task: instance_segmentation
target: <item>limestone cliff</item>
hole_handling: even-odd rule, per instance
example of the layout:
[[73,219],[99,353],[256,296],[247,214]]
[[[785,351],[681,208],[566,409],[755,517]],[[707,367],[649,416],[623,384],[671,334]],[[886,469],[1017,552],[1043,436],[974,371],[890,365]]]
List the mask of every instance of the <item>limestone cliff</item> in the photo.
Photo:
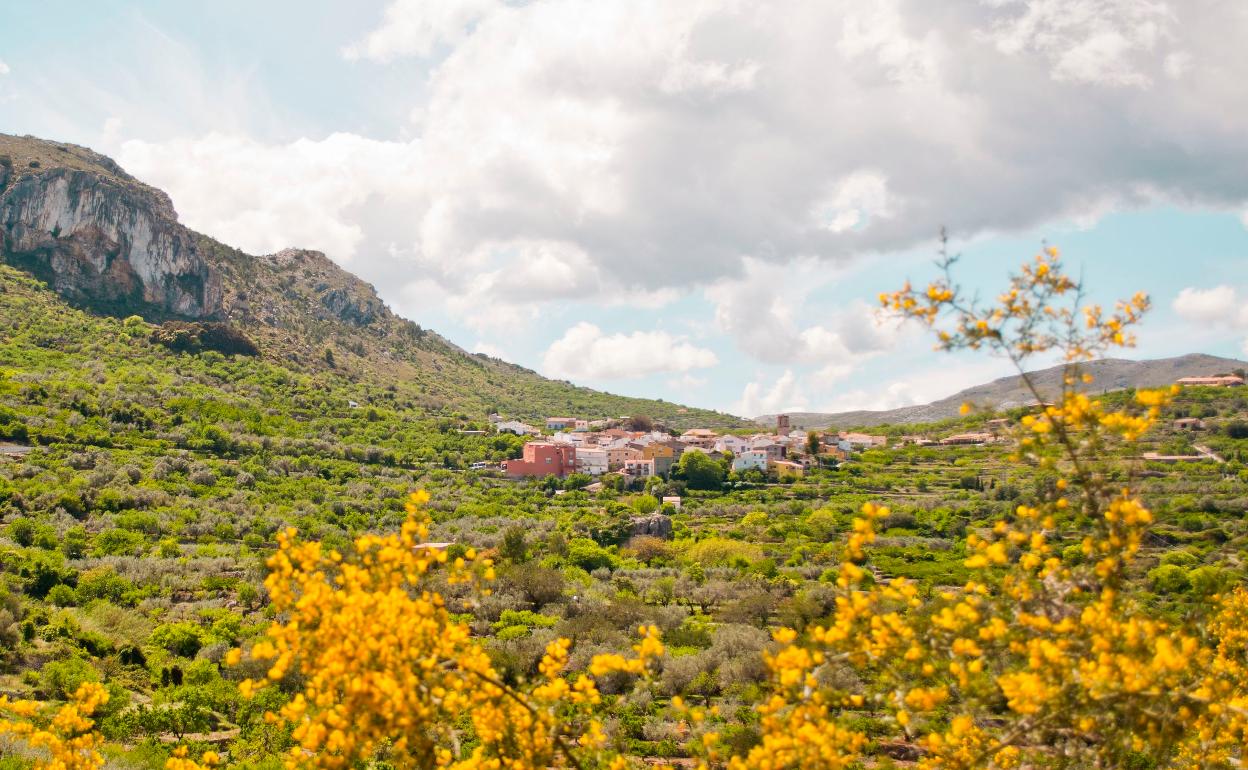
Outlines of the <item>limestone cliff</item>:
[[199,254],[193,234],[180,224],[168,196],[129,177],[112,161],[86,149],[29,138],[0,135],[0,252],[5,260],[33,272],[65,297],[78,303],[111,309],[195,318],[215,317],[221,312],[221,277]]

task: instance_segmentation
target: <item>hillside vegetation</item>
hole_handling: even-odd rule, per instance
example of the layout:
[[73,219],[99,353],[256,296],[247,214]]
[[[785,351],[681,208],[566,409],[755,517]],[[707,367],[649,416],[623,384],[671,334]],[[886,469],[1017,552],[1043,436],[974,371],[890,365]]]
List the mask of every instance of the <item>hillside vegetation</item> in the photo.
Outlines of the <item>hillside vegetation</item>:
[[[1206,708],[1244,698],[1235,628],[1242,628],[1244,560],[1248,549],[1248,394],[1241,388],[1111,392],[1094,404],[1070,392],[1050,411],[1006,410],[1012,441],[974,446],[886,446],[794,476],[722,473],[711,485],[676,476],[587,490],[585,477],[511,482],[467,465],[516,455],[520,438],[461,432],[481,424],[425,405],[418,389],[372,383],[341,368],[208,350],[174,352],[142,320],[99,317],[74,309],[28,275],[3,267],[0,279],[0,486],[0,693],[37,702],[1,732],[42,721],[58,708],[92,716],[72,746],[51,733],[46,746],[94,769],[93,750],[118,767],[277,766],[284,759],[325,768],[376,762],[477,768],[506,756],[518,767],[623,766],[645,757],[700,758],[712,766],[820,768],[916,759],[940,767],[1177,767],[1180,750],[1211,767],[1243,730],[1237,711]],[[936,423],[888,429],[938,438],[978,428],[995,414],[973,413]],[[670,540],[636,532],[655,513],[672,521]],[[16,751],[0,760],[24,768],[38,755]]]

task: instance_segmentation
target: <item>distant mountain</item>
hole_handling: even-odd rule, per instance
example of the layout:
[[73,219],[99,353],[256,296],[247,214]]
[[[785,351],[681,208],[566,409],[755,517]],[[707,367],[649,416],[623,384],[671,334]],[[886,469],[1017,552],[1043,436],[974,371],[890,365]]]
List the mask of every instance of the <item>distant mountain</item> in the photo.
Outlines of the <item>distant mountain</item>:
[[542,377],[529,369],[463,350],[437,334],[393,314],[373,288],[316,251],[289,249],[270,255],[249,255],[181,225],[168,195],[132,177],[111,159],[79,146],[0,134],[0,260],[35,276],[76,308],[119,317],[138,315],[153,323],[169,322],[167,337],[246,334],[265,358],[301,372],[328,373],[374,386],[399,388],[432,414],[461,411],[480,416],[489,409],[532,420],[551,414],[596,418],[643,414],[672,427],[737,427],[748,423],[730,415],[653,400],[617,396]]
[[[1036,399],[1016,374],[970,388],[932,403],[879,411],[863,410],[838,413],[790,413],[791,424],[809,429],[933,422],[958,416],[961,405],[967,401],[978,407],[1005,409],[1034,403]],[[1092,392],[1170,385],[1181,377],[1210,375],[1248,369],[1248,362],[1203,354],[1191,354],[1178,357],[1150,360],[1102,359],[1085,364],[1085,370],[1095,378],[1087,388]],[[1048,398],[1061,391],[1062,367],[1056,366],[1029,374],[1042,395]],[[759,423],[774,424],[775,414],[754,418]]]

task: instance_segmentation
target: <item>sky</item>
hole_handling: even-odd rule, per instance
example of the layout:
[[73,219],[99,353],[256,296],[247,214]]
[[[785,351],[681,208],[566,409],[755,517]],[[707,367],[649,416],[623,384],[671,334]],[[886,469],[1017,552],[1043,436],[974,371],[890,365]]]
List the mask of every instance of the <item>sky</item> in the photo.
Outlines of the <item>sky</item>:
[[114,157],[132,174],[169,192],[184,224],[254,254],[294,247],[317,249],[374,285],[394,310],[460,345],[581,384],[752,416],[780,411],[834,411],[924,403],[1010,372],[1003,360],[937,353],[919,330],[878,320],[873,299],[881,292],[933,278],[940,228],[947,228],[963,286],[993,296],[1017,265],[1052,243],[1101,302],[1147,291],[1155,303],[1132,358],[1200,352],[1248,359],[1248,49],[1248,5],[1210,0],[680,0],[428,0],[187,3],[47,0],[39,3],[0,2],[0,131],[84,144]]

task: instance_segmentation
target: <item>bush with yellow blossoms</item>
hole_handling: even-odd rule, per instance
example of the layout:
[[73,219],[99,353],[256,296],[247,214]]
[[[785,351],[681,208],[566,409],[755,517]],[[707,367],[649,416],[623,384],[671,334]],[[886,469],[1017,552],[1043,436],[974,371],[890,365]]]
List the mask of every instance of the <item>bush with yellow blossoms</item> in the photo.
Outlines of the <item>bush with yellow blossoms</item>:
[[[988,349],[1011,360],[1023,374],[1034,357],[1060,357],[1065,373],[1058,393],[1044,393],[1026,376],[1037,404],[1021,421],[1014,460],[1033,466],[1050,481],[1049,492],[984,531],[968,535],[966,563],[975,579],[922,600],[904,579],[877,585],[866,567],[883,507],[866,504],[846,545],[834,617],[800,637],[786,629],[774,634],[782,649],[770,655],[771,691],[761,707],[762,741],[743,756],[728,756],[712,747],[706,760],[736,768],[843,768],[860,761],[872,745],[903,745],[923,768],[1104,767],[1238,767],[1243,748],[1248,686],[1244,668],[1248,595],[1239,588],[1186,626],[1156,619],[1131,595],[1132,567],[1152,515],[1119,476],[1123,449],[1150,428],[1172,391],[1138,391],[1133,407],[1113,412],[1081,390],[1089,381],[1080,364],[1133,343],[1132,329],[1149,306],[1142,294],[1108,309],[1086,304],[1081,286],[1066,273],[1052,247],[1024,266],[994,303],[982,305],[960,292],[950,276],[955,259],[943,260],[943,277],[920,291],[909,286],[880,298],[884,309],[932,328],[942,350]],[[848,728],[848,717],[866,713],[882,717],[888,735],[871,739]],[[863,686],[842,691],[824,685],[823,671],[849,666]]]
[[[399,767],[508,768],[590,767],[606,763],[606,738],[598,713],[603,702],[595,678],[620,673],[646,676],[649,662],[664,653],[655,627],[643,627],[632,654],[594,656],[587,672],[567,673],[570,640],[558,639],[549,644],[539,665],[540,676],[518,687],[504,682],[482,645],[465,624],[452,619],[442,596],[429,586],[436,571],[449,584],[468,582],[484,592],[493,576],[493,564],[472,552],[451,560],[446,551],[422,545],[429,535],[421,508],[429,497],[423,492],[411,496],[407,520],[396,534],[360,537],[349,554],[327,549],[317,542],[297,542],[292,531],[281,534],[266,583],[274,610],[282,617],[248,653],[269,665],[264,681],[245,680],[239,685],[244,695],[294,675],[302,686],[287,705],[268,718],[290,726],[295,743],[288,763],[338,769],[369,761],[384,761]],[[238,663],[243,654],[235,649],[226,663]]]
[[50,711],[37,701],[11,699],[0,695],[0,738],[17,744],[29,756],[34,757],[34,770],[99,770],[105,763],[100,751],[104,741],[97,731],[94,716],[109,701],[109,693],[103,686],[96,683],[83,683],[75,692],[70,701]]

